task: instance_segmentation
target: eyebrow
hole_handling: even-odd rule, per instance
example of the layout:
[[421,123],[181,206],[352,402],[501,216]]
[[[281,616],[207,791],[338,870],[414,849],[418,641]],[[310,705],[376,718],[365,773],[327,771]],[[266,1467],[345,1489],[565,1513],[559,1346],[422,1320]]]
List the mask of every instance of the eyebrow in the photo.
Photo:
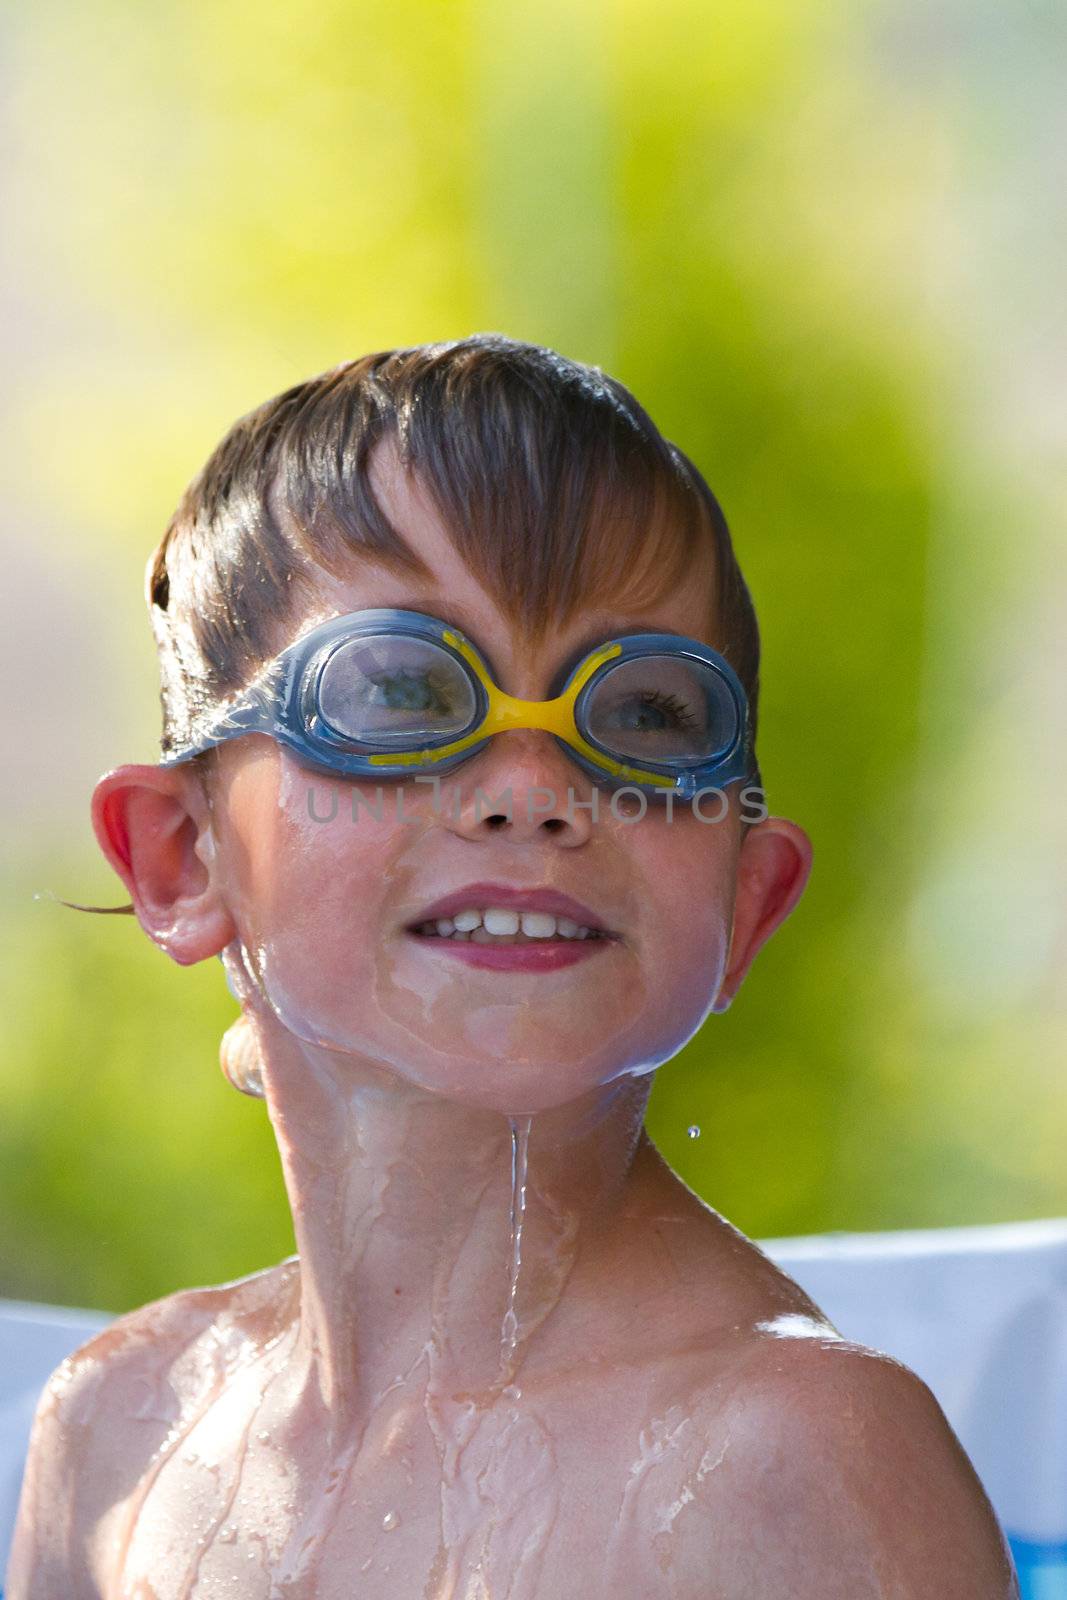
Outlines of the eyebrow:
[[661,633],[679,637],[687,637],[678,630],[659,624],[646,623],[612,627],[603,624],[582,638],[559,664],[553,674],[552,681],[557,688],[562,682],[594,648],[610,640],[650,633]]
[[672,635],[676,637],[689,637],[678,630],[659,623],[647,623],[612,626],[602,625],[589,635],[585,636],[577,648],[586,653],[598,644],[610,639],[649,633],[660,633]]

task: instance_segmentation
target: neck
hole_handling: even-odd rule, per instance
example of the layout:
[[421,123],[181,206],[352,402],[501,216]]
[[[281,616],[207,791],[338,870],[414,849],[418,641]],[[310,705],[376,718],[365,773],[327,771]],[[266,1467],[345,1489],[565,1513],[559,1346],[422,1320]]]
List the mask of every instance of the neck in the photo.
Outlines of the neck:
[[299,1331],[297,1349],[325,1409],[339,1419],[400,1379],[488,1395],[515,1382],[520,1372],[547,1362],[556,1319],[550,1319],[574,1273],[588,1273],[621,1223],[638,1182],[658,1159],[641,1130],[651,1077],[627,1077],[571,1104],[528,1118],[461,1104],[428,1092],[374,1061],[305,1044],[278,1024],[259,1036],[261,1066],[269,1113],[279,1146],[298,1252]]

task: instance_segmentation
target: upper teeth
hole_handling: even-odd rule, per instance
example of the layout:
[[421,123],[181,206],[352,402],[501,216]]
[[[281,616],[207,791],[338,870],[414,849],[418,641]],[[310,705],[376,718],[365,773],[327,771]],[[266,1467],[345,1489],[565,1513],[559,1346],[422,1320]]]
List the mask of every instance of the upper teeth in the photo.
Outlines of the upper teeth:
[[452,917],[441,918],[418,925],[421,931],[436,932],[439,936],[469,938],[477,932],[483,937],[492,936],[510,937],[521,933],[530,938],[550,938],[556,935],[566,938],[584,938],[597,935],[598,931],[564,916],[557,917],[540,911],[519,911],[493,907],[482,910],[471,908],[461,910]]

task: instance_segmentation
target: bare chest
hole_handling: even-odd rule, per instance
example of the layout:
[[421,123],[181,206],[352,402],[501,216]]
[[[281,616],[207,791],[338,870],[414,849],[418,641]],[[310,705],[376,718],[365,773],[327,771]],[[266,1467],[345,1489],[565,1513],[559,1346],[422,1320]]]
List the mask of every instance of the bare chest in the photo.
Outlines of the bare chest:
[[96,1554],[105,1600],[367,1600],[614,1600],[620,1596],[688,1594],[676,1557],[679,1537],[725,1454],[729,1433],[698,1422],[682,1385],[658,1373],[605,1375],[549,1395],[513,1394],[483,1405],[461,1396],[400,1389],[385,1397],[344,1449],[325,1451],[321,1440],[288,1438],[263,1415],[225,1394],[157,1454],[130,1496],[102,1530]]

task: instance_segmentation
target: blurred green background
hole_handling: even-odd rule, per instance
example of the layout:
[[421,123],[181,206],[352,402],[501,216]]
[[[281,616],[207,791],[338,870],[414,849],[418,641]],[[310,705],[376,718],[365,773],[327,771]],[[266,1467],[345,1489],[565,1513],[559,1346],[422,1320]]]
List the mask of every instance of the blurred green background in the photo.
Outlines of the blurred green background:
[[578,0],[282,4],[44,0],[3,17],[9,120],[0,165],[14,244],[1,268],[9,334],[3,387],[4,649],[3,1058],[0,1068],[0,1295],[122,1311],[185,1285],[215,1283],[275,1262],[294,1248],[277,1154],[263,1105],[233,1093],[217,1068],[217,1040],[236,1012],[217,961],[179,969],[129,919],[79,916],[36,892],[107,905],[126,899],[91,837],[87,808],[94,779],[110,765],[158,756],[158,678],[142,591],[144,564],[185,484],[235,416],[301,378],[363,351],[493,329],[553,346],[617,374],[701,467],[726,509],[765,635],[761,756],[772,809],[803,821],[816,845],[808,895],[756,965],[736,1004],[657,1076],[649,1127],[666,1156],[706,1199],[752,1236],[1022,1219],[1067,1212],[1065,731],[1064,380],[1063,54],[1067,12],[1036,0],[772,0]]

